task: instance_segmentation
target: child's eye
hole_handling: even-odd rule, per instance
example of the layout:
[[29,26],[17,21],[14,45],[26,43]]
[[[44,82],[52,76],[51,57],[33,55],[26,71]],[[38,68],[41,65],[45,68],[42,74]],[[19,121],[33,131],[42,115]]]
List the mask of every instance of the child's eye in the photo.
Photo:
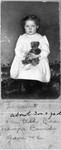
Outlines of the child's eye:
[[31,26],[34,27],[35,27],[35,25]]
[[25,27],[30,27],[28,25]]

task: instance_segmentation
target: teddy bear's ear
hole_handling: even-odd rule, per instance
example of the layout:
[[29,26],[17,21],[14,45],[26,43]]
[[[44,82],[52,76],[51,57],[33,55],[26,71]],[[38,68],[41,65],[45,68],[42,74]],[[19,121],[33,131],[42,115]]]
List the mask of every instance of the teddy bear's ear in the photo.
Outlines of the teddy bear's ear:
[[40,42],[39,44],[39,41],[37,43],[39,47]]
[[34,42],[31,42],[31,47],[34,46]]

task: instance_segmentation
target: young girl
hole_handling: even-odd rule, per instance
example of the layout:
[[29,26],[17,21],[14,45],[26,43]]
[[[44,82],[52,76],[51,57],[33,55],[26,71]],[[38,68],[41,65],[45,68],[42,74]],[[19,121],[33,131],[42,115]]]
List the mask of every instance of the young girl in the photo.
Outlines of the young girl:
[[11,64],[10,74],[13,79],[21,79],[20,82],[21,80],[28,81],[34,81],[32,80],[36,81],[45,82],[45,83],[50,81],[50,69],[49,65],[48,56],[50,52],[49,47],[49,43],[45,35],[43,36],[38,33],[37,32],[38,28],[39,30],[40,24],[40,20],[36,17],[38,16],[32,15],[28,15],[30,16],[26,16],[23,20],[22,18],[22,24],[24,28],[25,33],[24,34],[19,36],[15,49],[15,55],[12,65]]

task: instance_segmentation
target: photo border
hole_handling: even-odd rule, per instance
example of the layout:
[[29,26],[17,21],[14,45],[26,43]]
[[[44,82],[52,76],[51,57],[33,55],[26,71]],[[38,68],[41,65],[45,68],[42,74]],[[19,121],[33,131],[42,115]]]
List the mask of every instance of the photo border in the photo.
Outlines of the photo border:
[[[36,102],[36,103],[53,103],[54,104],[54,103],[57,103],[59,101],[59,103],[61,103],[60,99],[61,100],[61,87],[60,87],[60,96],[57,99],[3,99],[1,98],[1,90],[0,90],[0,100],[2,102],[3,100],[4,102],[16,102],[16,101],[20,101],[20,104],[21,102],[28,102],[30,101],[34,103]],[[49,0],[38,0],[38,1],[37,0],[22,0],[22,3],[24,1],[24,2],[32,2],[33,1],[33,2],[58,2],[59,3],[59,36],[60,36],[60,80],[61,80],[61,3],[60,0],[50,0],[50,1]],[[13,1],[13,0],[1,0],[1,2],[0,2],[0,14],[1,14],[1,2],[3,2],[4,1],[5,2],[5,1]],[[0,15],[0,33],[1,33],[1,15]],[[0,64],[1,64],[1,51],[0,51]],[[18,2],[21,1],[21,0],[18,0],[18,1],[16,0],[14,2],[17,1]],[[0,89],[1,89],[1,82],[0,82]],[[0,74],[0,80],[1,80],[1,74]],[[0,44],[0,49],[1,49],[1,44]],[[0,68],[0,69],[2,69]],[[1,38],[1,37],[0,37]],[[0,70],[1,71],[1,70]]]

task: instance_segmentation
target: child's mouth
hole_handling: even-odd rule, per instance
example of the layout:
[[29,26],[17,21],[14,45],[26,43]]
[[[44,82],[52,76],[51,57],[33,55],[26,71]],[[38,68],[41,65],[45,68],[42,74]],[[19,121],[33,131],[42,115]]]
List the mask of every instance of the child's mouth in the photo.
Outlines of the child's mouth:
[[32,31],[29,31],[29,33],[32,33]]

